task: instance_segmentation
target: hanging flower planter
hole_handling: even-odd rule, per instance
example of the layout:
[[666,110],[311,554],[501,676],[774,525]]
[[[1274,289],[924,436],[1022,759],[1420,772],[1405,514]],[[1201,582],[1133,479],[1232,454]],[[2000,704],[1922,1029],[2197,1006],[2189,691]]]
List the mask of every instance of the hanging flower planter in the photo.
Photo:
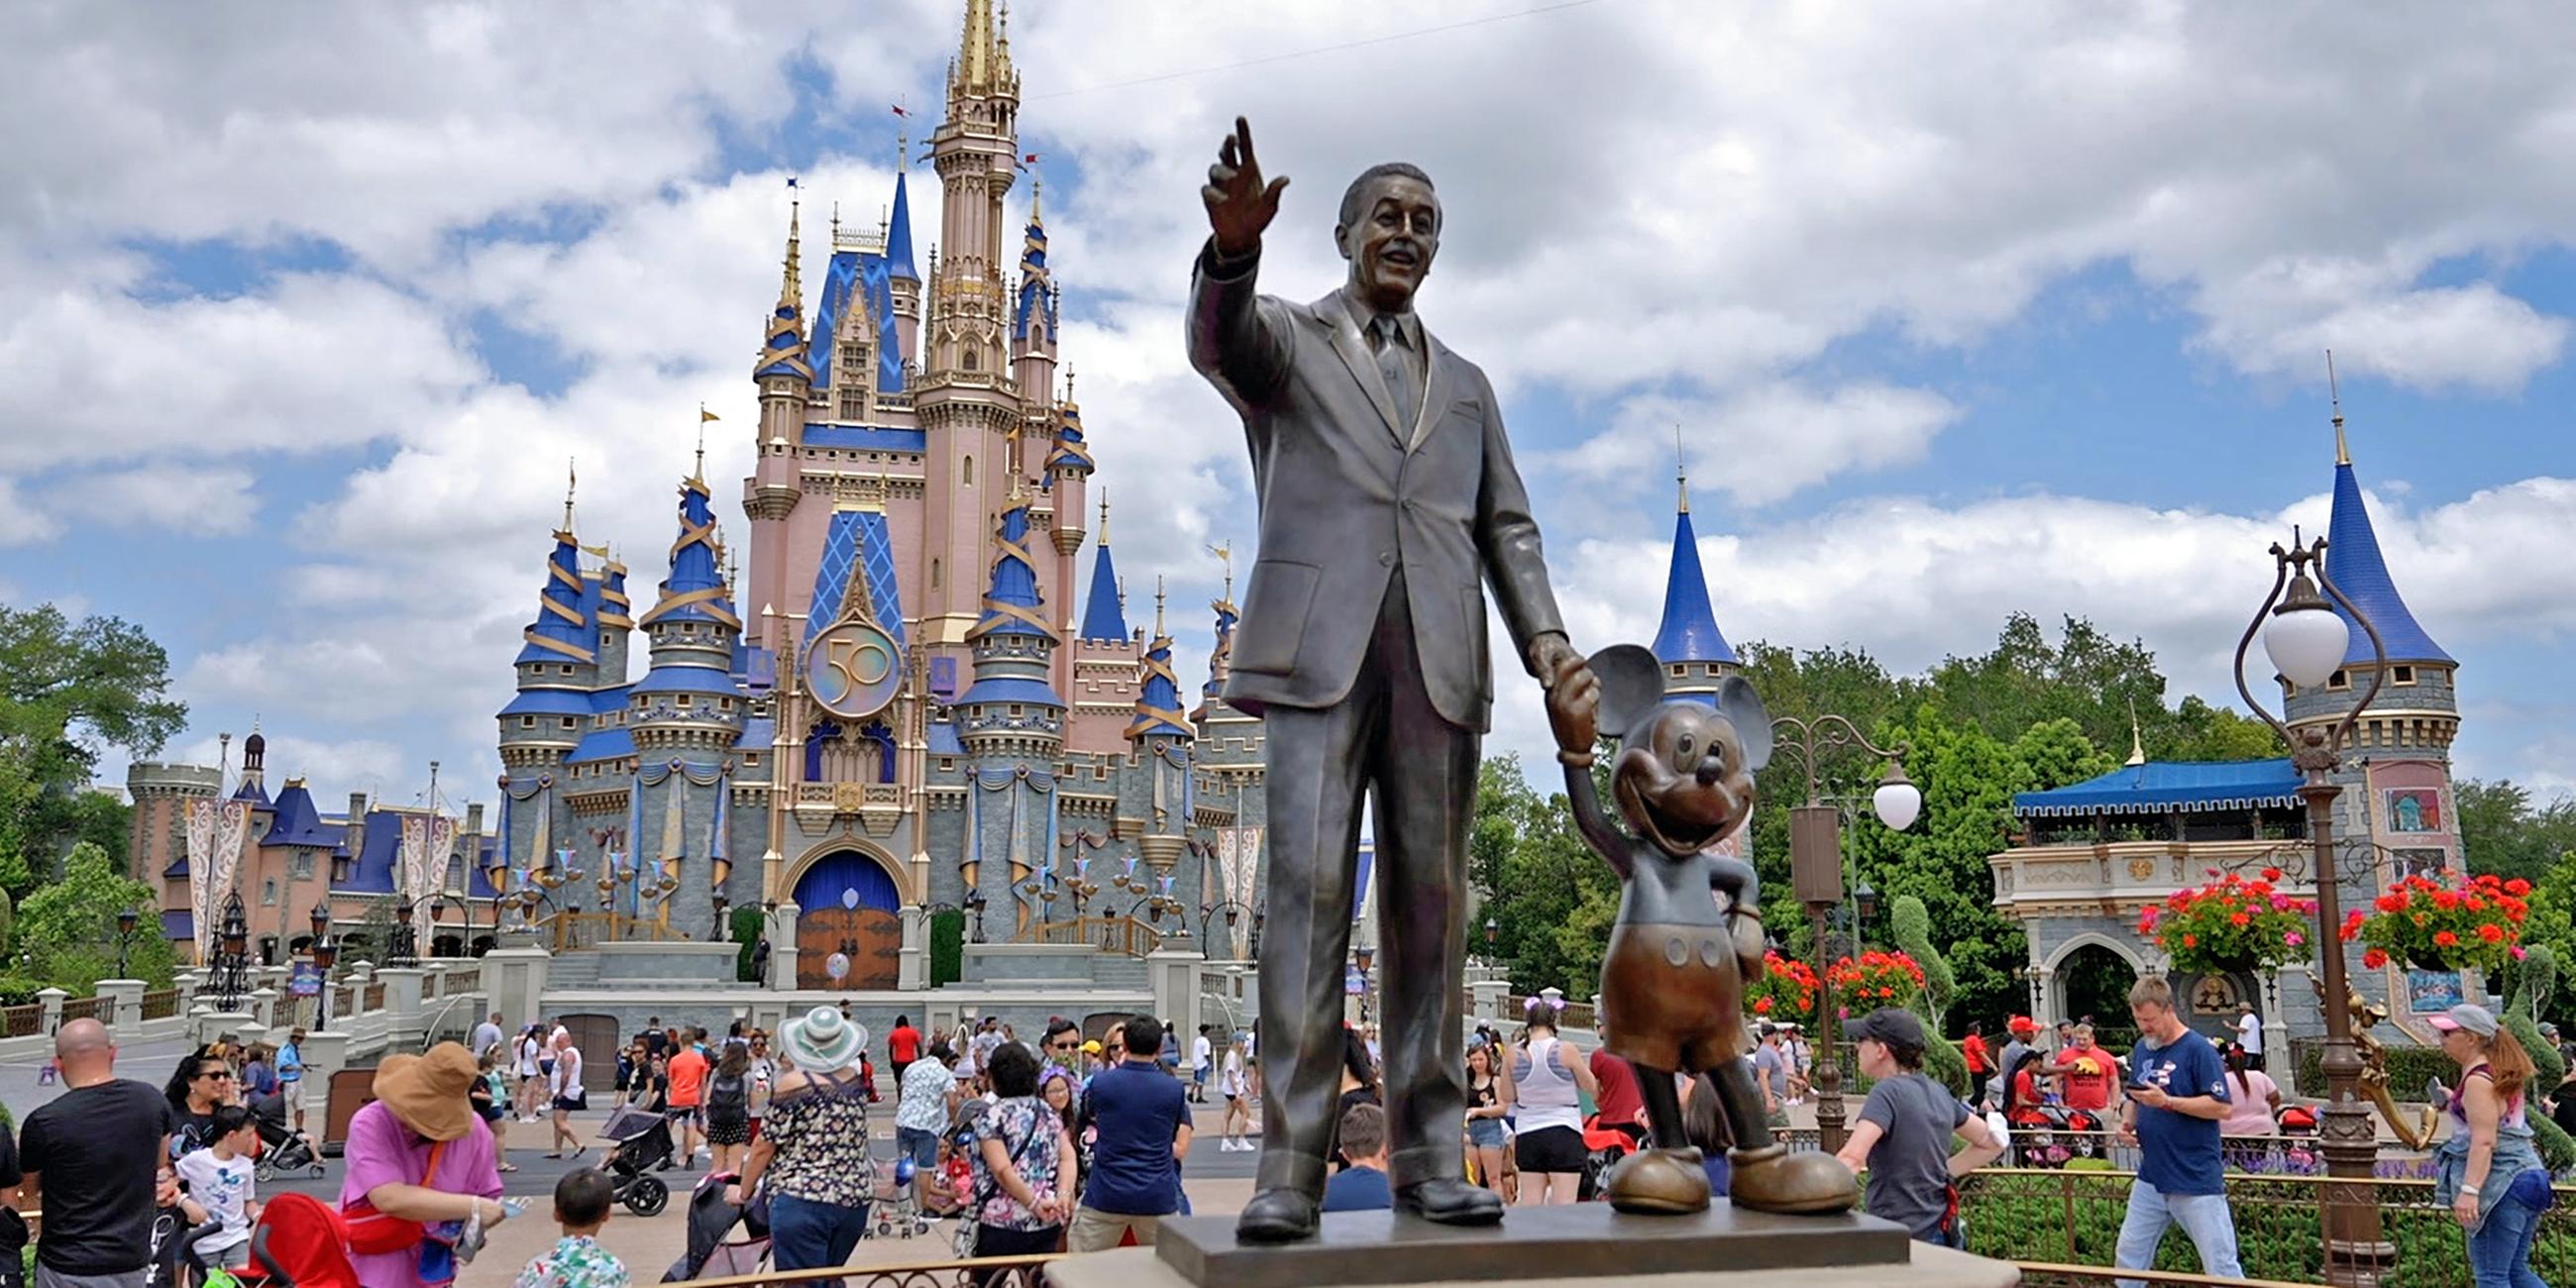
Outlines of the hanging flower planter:
[[2143,910],[2136,930],[2164,953],[2176,970],[2197,973],[2251,973],[2311,959],[2315,902],[2286,896],[2275,887],[2282,874],[2278,868],[2264,868],[2254,880],[2213,868],[2205,870],[2216,881],[2179,892]]
[[1869,950],[1856,959],[1846,956],[1829,965],[1827,974],[1846,1013],[1863,1013],[1883,1007],[1906,1007],[1923,991],[1925,976],[1921,967],[1911,956],[1900,951]]
[[1818,1006],[1819,981],[1815,971],[1803,962],[1773,950],[1765,953],[1762,977],[1746,981],[1745,1008],[1757,1020],[1773,1022],[1806,1022],[1815,1018]]
[[2340,932],[2343,941],[2364,943],[2363,966],[2377,970],[2395,959],[2425,970],[2452,971],[2473,968],[2490,973],[2523,956],[2522,925],[2528,915],[2529,883],[2522,879],[2502,880],[2488,874],[2449,884],[2414,875],[2392,883],[2375,899],[2372,912],[2351,911]]

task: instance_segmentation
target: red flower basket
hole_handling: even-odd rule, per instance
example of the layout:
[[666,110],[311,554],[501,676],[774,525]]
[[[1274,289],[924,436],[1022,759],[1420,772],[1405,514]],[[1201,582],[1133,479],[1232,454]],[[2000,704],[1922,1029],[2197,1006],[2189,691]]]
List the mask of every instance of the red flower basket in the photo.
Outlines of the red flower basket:
[[2449,885],[2416,875],[2389,884],[2368,913],[2354,909],[2340,931],[2343,941],[2364,943],[2364,966],[2376,969],[2395,959],[2429,970],[2457,970],[2473,967],[2490,973],[2523,956],[2522,926],[2528,915],[2529,882],[2518,878],[2508,881],[2487,874]]
[[2311,959],[2316,907],[2313,901],[2285,896],[2275,886],[2282,876],[2278,868],[2265,868],[2253,879],[2208,868],[2215,881],[2178,892],[2142,911],[2137,932],[2161,949],[2177,970],[2192,972],[2228,972],[2267,969]]
[[1746,980],[1745,1005],[1748,1013],[1756,1020],[1774,1022],[1808,1022],[1815,1018],[1818,1007],[1819,981],[1815,971],[1803,962],[1773,950],[1764,953],[1765,970],[1760,977]]
[[1919,964],[1906,953],[1868,950],[1856,960],[1847,956],[1829,965],[1827,974],[1845,1011],[1862,1013],[1882,1007],[1906,1007],[1923,991],[1925,976]]

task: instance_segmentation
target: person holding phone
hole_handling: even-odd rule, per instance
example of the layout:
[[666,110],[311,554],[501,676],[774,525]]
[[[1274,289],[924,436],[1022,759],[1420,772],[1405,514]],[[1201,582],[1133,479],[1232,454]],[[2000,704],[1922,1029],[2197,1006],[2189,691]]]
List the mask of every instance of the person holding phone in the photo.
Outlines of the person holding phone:
[[[2132,1015],[2142,1037],[2133,1052],[2119,1140],[2142,1151],[2117,1245],[2115,1265],[2121,1269],[2150,1269],[2167,1228],[2179,1223],[2198,1251],[2203,1274],[2242,1278],[2232,1217],[2224,1189],[2224,1167],[2219,1124],[2231,1112],[2232,1091],[2216,1049],[2179,1019],[2169,983],[2161,977],[2140,978],[2128,993]],[[2142,1280],[2119,1280],[2119,1288],[2141,1288]]]

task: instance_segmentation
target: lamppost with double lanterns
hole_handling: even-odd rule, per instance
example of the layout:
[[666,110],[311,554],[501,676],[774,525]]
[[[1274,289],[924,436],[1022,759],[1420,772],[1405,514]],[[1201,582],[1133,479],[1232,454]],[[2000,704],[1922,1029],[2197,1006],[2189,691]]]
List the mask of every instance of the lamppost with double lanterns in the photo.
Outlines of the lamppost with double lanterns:
[[339,948],[337,941],[325,935],[315,939],[312,949],[313,959],[320,977],[320,986],[316,994],[316,1017],[315,1032],[327,1031],[330,1019],[329,1004],[331,995],[330,972],[336,964]]
[[1840,1070],[1833,1050],[1840,1026],[1831,985],[1826,926],[1827,914],[1844,902],[1839,810],[1821,799],[1819,760],[1822,754],[1849,747],[1886,761],[1886,769],[1871,799],[1878,819],[1893,831],[1904,831],[1920,815],[1921,791],[1906,777],[1902,762],[1909,749],[1903,742],[1892,750],[1876,746],[1846,717],[1827,713],[1812,718],[1780,717],[1773,719],[1774,750],[1794,753],[1806,778],[1806,803],[1791,810],[1791,870],[1794,895],[1807,909],[1820,992],[1815,1063],[1819,1141],[1825,1153],[1838,1152],[1846,1140]]
[[[1207,942],[1214,942],[1210,937],[1213,919],[1222,913],[1225,925],[1230,932],[1239,926],[1241,917],[1252,909],[1238,900],[1226,899],[1216,903],[1201,905],[1200,940]],[[1227,939],[1230,945],[1232,937],[1230,933]]]
[[[2334,584],[2325,566],[2326,539],[2302,545],[2295,529],[2291,547],[2272,544],[2276,583],[2240,639],[2234,661],[2236,685],[2244,701],[2289,745],[2293,767],[2304,777],[2299,793],[2307,807],[2316,889],[2316,933],[2326,1037],[2321,1063],[2327,1086],[2319,1135],[2328,1170],[2321,1206],[2327,1284],[2374,1285],[2395,1261],[2395,1247],[2383,1237],[2375,1184],[2377,1137],[2370,1109],[2359,1088],[2363,1068],[2346,1003],[2349,987],[2340,928],[2339,872],[2333,857],[2333,805],[2343,788],[2332,780],[2359,719],[2379,693],[2388,660],[2383,640],[2371,619]],[[2346,664],[2353,622],[2364,630],[2373,646],[2369,685],[2339,720],[2308,722],[2293,729],[2256,699],[2246,672],[2248,654],[2258,634],[2279,679],[2293,691],[2323,688]]]
[[968,892],[962,903],[962,907],[973,915],[974,921],[973,942],[980,943],[985,942],[985,911],[989,902],[979,886]]

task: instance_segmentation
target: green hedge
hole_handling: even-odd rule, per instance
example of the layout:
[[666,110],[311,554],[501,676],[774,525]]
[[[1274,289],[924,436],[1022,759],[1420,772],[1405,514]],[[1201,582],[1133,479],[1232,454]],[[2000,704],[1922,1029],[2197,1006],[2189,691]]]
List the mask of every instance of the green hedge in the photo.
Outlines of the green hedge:
[[[2437,1049],[2393,1046],[2386,1051],[2391,1097],[2400,1102],[2421,1101],[2428,1080],[2438,1077],[2447,1085],[2457,1085],[2459,1067]],[[2326,1083],[2322,1070],[2322,1044],[2301,1043],[2298,1053],[2297,1085],[2301,1093],[2313,1097],[2322,1097]]]
[[929,962],[931,986],[936,987],[959,981],[962,977],[962,951],[965,927],[965,913],[953,908],[941,908],[932,913],[930,928]]
[[36,993],[49,986],[45,981],[19,977],[0,976],[0,1006],[13,1006],[35,1004],[38,1000]]
[[[1971,1252],[1993,1258],[2113,1265],[2131,1177],[2121,1173],[2068,1176],[1991,1171],[1974,1174],[1963,1182],[1962,1209]],[[2296,1282],[2324,1282],[2323,1246],[2315,1183],[2230,1176],[2228,1190],[2243,1271],[2248,1277]],[[2387,1288],[2468,1288],[2463,1235],[2447,1210],[2432,1205],[2430,1186],[2381,1186],[2382,1236],[2397,1246],[2395,1265],[2381,1283]],[[2576,1283],[2576,1217],[2567,1206],[2576,1196],[2562,1189],[2560,1206],[2545,1216],[2531,1262],[2546,1283]],[[2154,1270],[2200,1272],[2193,1246],[2177,1226],[2160,1245]],[[2073,1245],[2069,1246],[2070,1183]]]

